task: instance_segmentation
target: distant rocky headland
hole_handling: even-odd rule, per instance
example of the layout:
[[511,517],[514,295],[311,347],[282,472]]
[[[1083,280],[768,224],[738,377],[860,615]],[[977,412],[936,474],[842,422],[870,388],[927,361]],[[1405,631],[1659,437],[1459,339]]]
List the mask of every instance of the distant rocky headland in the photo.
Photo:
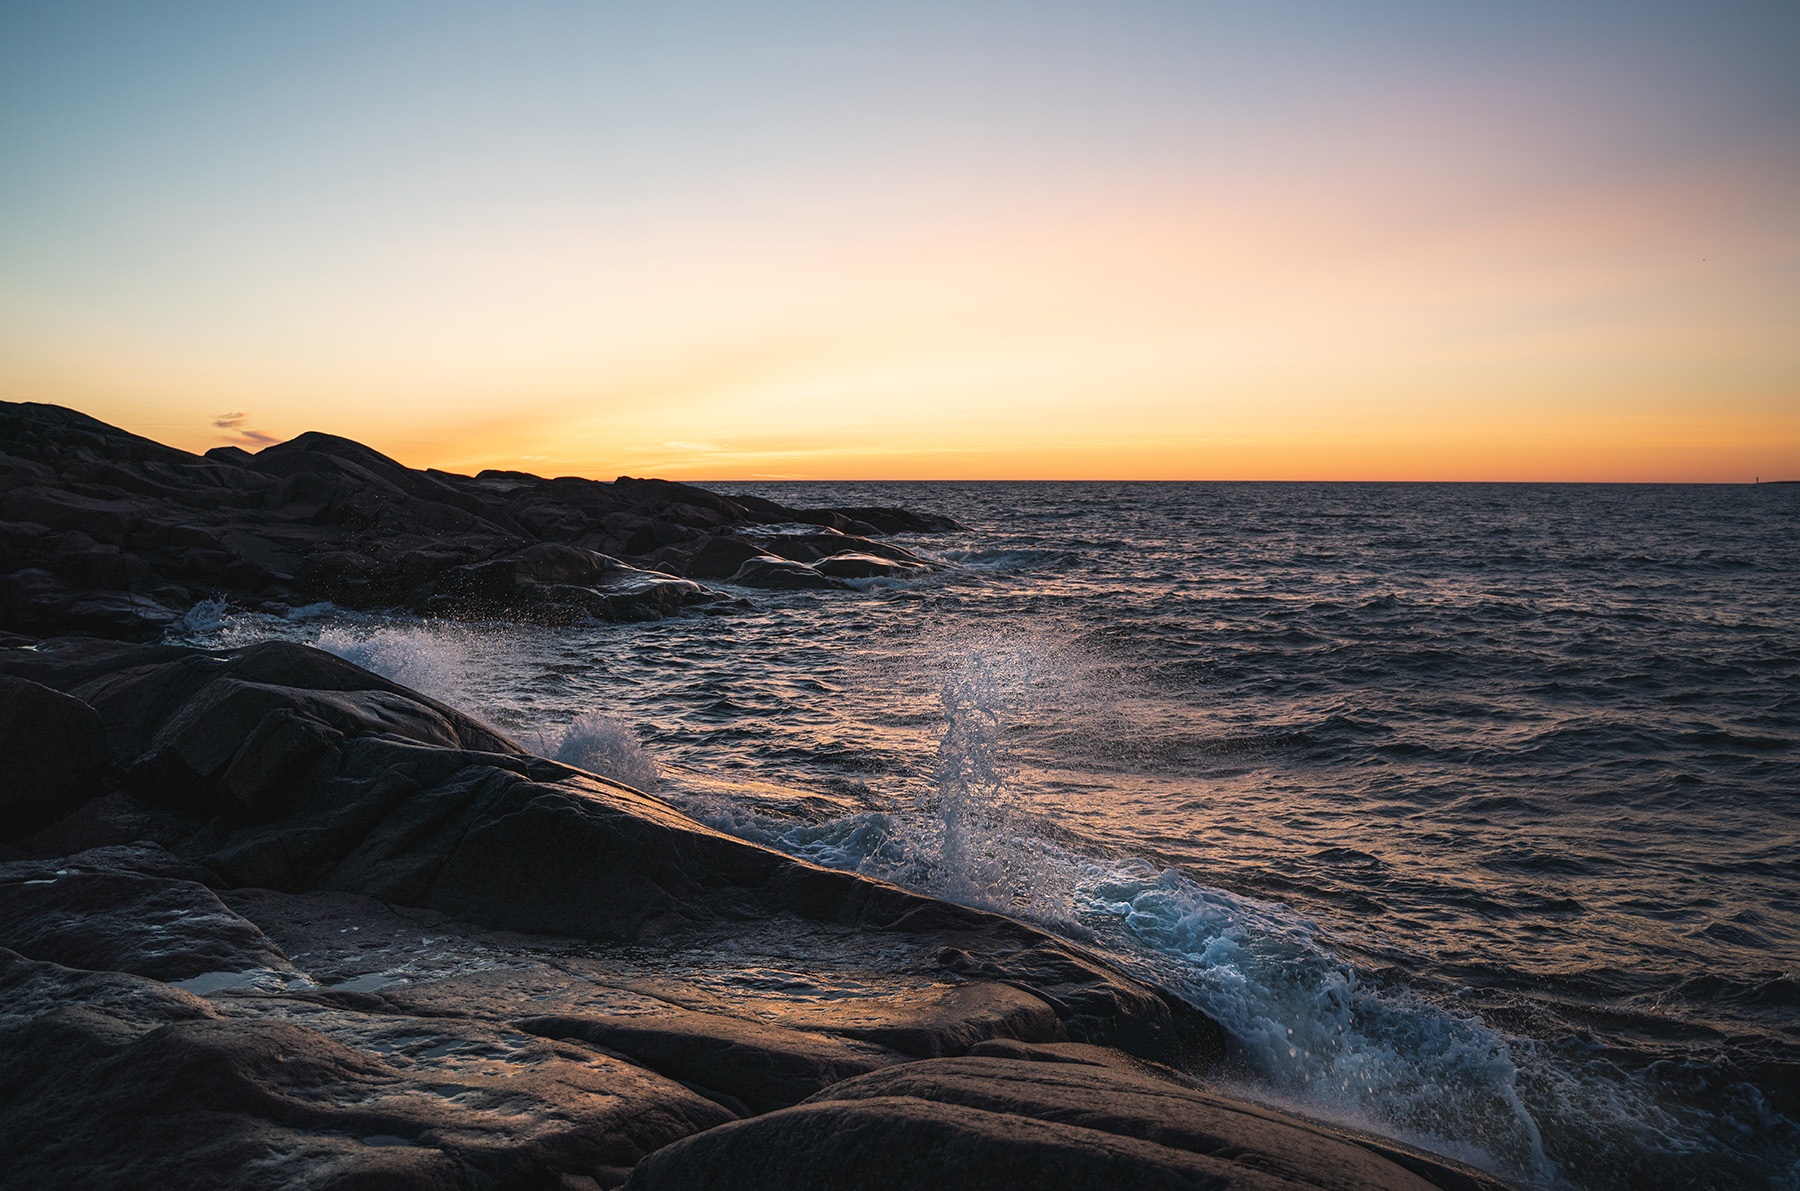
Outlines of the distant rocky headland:
[[[882,535],[961,528],[947,518],[888,508],[792,509],[752,496],[723,497],[692,485],[623,477],[611,483],[491,470],[472,476],[409,468],[361,444],[315,431],[253,453],[228,445],[198,456],[159,444],[62,407],[0,402],[0,627],[22,633],[80,632],[125,639],[154,639],[199,601],[222,598],[247,609],[277,611],[314,602],[460,618],[504,617],[548,622],[646,619],[730,602],[706,581],[756,588],[842,588],[848,580],[916,573],[932,564]],[[777,525],[814,532],[755,533]]]
[[[21,1188],[570,1189],[1332,1188],[1491,1191],[1499,1184],[1457,1164],[1222,1095],[1210,1081],[1231,1063],[1231,1039],[1183,1000],[1029,924],[806,863],[706,827],[653,796],[530,753],[488,725],[321,650],[285,641],[216,652],[157,642],[163,630],[204,599],[274,612],[317,600],[446,616],[630,619],[731,605],[703,583],[825,585],[932,564],[882,536],[950,528],[943,519],[891,509],[797,510],[677,484],[416,472],[352,442],[314,433],[263,451],[186,455],[57,407],[0,405],[0,1166],[0,1183]],[[813,526],[775,543],[757,527]]]

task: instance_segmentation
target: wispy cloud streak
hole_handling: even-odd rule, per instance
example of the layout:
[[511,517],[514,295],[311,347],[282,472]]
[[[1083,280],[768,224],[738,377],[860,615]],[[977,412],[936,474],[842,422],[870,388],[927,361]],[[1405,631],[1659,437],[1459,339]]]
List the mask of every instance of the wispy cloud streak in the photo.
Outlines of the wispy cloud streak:
[[246,426],[248,418],[244,412],[228,412],[216,416],[213,421],[213,427],[227,432],[222,438],[228,444],[258,449],[276,444],[284,440],[279,437]]

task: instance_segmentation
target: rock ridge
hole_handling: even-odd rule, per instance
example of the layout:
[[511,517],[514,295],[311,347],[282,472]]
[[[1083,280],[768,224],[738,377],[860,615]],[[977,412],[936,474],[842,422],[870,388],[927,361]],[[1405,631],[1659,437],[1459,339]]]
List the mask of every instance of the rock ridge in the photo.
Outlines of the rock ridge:
[[[750,495],[726,497],[685,483],[624,477],[611,482],[493,470],[472,476],[411,468],[352,440],[313,431],[253,453],[232,446],[190,455],[56,405],[0,402],[0,631],[39,635],[73,632],[131,640],[152,640],[205,600],[276,614],[319,602],[464,619],[510,618],[555,624],[586,620],[637,620],[732,607],[735,598],[700,583],[720,580],[741,587],[843,589],[851,579],[917,576],[936,565],[911,549],[876,537],[961,530],[952,518],[893,508],[798,509]],[[798,525],[805,533],[767,532]]]

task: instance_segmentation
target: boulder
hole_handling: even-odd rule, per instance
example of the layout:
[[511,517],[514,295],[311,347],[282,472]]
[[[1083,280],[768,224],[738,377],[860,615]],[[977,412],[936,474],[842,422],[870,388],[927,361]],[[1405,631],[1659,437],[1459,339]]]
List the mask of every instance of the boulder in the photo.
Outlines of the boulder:
[[981,1188],[985,1191],[1083,1191],[1096,1187],[1294,1191],[1413,1191],[1494,1189],[1501,1185],[1458,1166],[1372,1148],[1361,1140],[1223,1095],[1118,1068],[980,1057],[934,1060],[889,1067],[831,1085],[800,1105],[687,1138],[649,1156],[632,1174],[632,1191],[706,1186],[734,1191]]
[[13,839],[38,829],[100,791],[95,782],[105,765],[105,730],[98,712],[80,700],[30,680],[0,674],[0,839]]
[[771,557],[757,546],[740,538],[720,535],[714,535],[703,539],[697,548],[686,554],[679,562],[680,573],[691,579],[729,580],[749,560]]
[[770,589],[843,589],[849,586],[842,581],[825,575],[803,562],[767,556],[759,556],[746,560],[730,577],[728,582],[741,586]]
[[901,578],[915,577],[927,569],[919,564],[895,561],[860,552],[847,552],[823,558],[811,565],[820,573],[836,579]]

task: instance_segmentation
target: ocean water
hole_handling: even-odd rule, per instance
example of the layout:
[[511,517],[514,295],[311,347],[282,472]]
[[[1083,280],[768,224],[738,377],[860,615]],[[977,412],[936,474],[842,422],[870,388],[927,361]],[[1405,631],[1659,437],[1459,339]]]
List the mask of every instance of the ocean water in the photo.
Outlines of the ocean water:
[[948,565],[930,578],[838,593],[746,593],[751,607],[659,623],[565,627],[437,624],[313,607],[285,620],[200,608],[186,636],[212,645],[274,635],[304,638],[491,720],[539,750],[655,791],[708,822],[799,856],[1035,920],[1156,980],[1221,1020],[1233,1041],[1224,1081],[1250,1097],[1412,1142],[1534,1187],[1800,1188],[1800,486],[823,483],[712,486],[805,506],[895,504],[956,516],[970,532],[901,539]]

